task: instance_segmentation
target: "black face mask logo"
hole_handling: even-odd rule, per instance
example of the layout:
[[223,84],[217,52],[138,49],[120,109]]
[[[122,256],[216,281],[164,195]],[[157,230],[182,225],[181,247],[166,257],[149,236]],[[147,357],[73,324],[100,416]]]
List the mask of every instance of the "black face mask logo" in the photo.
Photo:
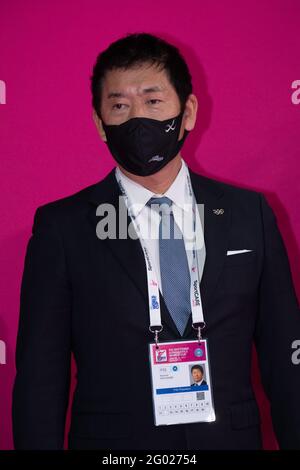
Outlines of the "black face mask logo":
[[128,171],[134,174],[142,176],[152,175],[161,169],[178,154],[188,133],[185,129],[182,139],[178,141],[183,114],[182,112],[173,118],[161,121],[155,119],[140,117],[132,118],[125,122],[119,125],[107,125],[102,121],[107,140],[107,144],[112,155],[117,162]]

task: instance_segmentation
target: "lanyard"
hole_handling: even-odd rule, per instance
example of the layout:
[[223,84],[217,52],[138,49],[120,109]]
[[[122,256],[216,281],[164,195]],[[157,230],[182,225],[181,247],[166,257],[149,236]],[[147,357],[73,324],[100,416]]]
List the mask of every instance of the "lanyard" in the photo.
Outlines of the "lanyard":
[[[116,173],[117,180],[129,214],[131,218],[136,232],[139,238],[144,255],[146,265],[149,309],[150,325],[149,330],[155,334],[155,340],[157,344],[158,333],[163,329],[161,321],[161,311],[159,297],[159,290],[157,277],[148,250],[140,233],[139,227],[136,221],[136,217],[130,209],[131,205],[130,199],[124,187],[120,178]],[[193,223],[192,221],[193,231],[193,237],[192,242],[193,246],[192,253],[192,260],[190,272],[190,294],[192,317],[193,328],[198,331],[198,339],[201,340],[201,331],[205,326],[200,292],[199,269],[196,246],[199,235],[196,229],[197,226],[201,227],[201,223],[198,210],[196,207],[195,198],[193,194],[190,178],[187,170],[186,175],[186,182],[189,195],[192,201]]]

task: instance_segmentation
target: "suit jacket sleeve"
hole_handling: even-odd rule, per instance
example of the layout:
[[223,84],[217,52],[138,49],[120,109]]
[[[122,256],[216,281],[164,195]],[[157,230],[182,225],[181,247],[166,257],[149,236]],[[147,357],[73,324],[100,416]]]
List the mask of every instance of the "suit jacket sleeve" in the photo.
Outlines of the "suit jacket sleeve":
[[293,364],[292,357],[294,350],[292,346],[293,342],[300,339],[300,311],[293,283],[287,254],[284,243],[278,228],[276,218],[262,193],[260,195],[261,213],[263,226],[264,248],[264,262],[260,281],[258,305],[258,316],[256,324],[255,339],[263,385],[270,402],[273,425],[280,449],[300,449],[300,411],[299,404],[300,382],[300,365]]
[[70,375],[70,288],[67,276],[67,269],[63,241],[51,212],[45,206],[37,208],[35,215],[32,234],[27,246],[21,287],[20,304],[20,313],[15,360],[16,364],[16,375],[13,390],[13,403],[12,408],[14,449],[63,449],[65,419],[69,393]]

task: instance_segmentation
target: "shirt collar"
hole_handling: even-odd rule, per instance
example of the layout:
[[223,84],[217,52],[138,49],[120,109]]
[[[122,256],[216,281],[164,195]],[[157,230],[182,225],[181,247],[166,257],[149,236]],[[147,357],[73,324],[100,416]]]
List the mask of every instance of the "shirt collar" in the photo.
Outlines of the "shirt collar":
[[199,382],[194,382],[194,384],[200,386],[202,383],[204,379],[202,378],[203,379]]
[[187,204],[190,203],[189,194],[187,188],[186,180],[187,176],[188,169],[185,161],[181,158],[182,164],[180,170],[172,184],[164,194],[164,196],[169,197],[173,202],[176,205],[183,210],[187,211],[189,210]]
[[160,194],[154,193],[128,177],[121,171],[119,167],[116,167],[116,177],[120,178],[125,190],[129,197],[132,211],[136,218],[151,197],[158,197],[165,196],[170,198],[174,204],[185,211],[189,210],[188,206],[190,202],[189,194],[187,189],[186,180],[188,168],[184,160],[181,158],[182,165],[174,181],[164,194]]
[[116,177],[121,180],[123,186],[129,198],[129,201],[131,205],[130,207],[135,217],[137,217],[140,212],[146,204],[148,200],[152,197],[154,193],[138,183],[134,181],[128,177],[121,171],[119,167],[116,167]]

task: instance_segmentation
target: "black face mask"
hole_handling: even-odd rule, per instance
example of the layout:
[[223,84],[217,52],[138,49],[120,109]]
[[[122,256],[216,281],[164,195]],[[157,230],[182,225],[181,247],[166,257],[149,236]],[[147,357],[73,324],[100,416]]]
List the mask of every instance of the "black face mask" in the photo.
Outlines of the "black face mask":
[[107,144],[115,160],[128,171],[136,175],[145,176],[151,175],[157,172],[161,169],[177,155],[181,148],[188,133],[185,129],[182,139],[178,141],[183,114],[182,112],[173,118],[161,121],[155,119],[140,117],[132,118],[125,122],[119,125],[107,125],[102,121],[107,140]]

